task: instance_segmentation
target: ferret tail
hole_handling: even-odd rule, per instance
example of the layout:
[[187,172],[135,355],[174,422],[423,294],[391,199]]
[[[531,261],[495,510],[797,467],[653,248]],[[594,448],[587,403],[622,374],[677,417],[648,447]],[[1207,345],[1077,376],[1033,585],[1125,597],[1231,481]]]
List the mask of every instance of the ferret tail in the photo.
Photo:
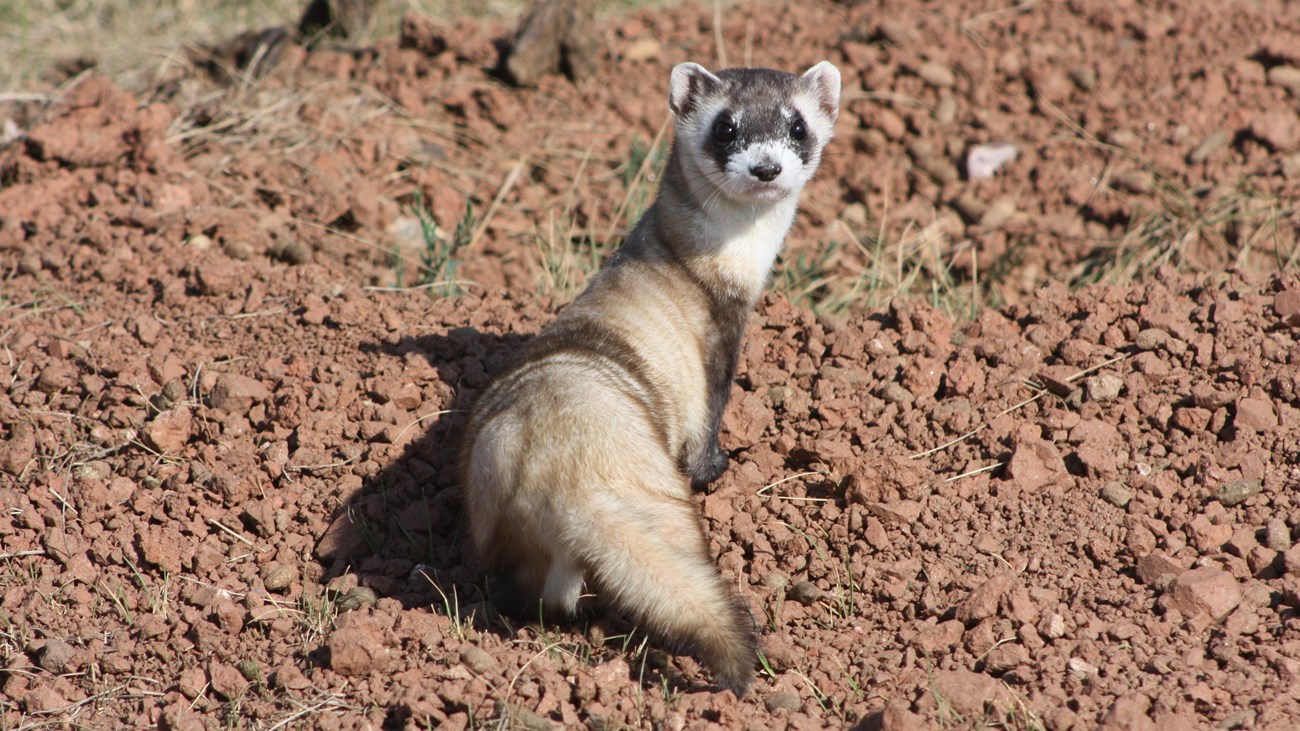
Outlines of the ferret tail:
[[588,494],[589,505],[577,522],[586,524],[568,534],[566,542],[585,566],[594,589],[610,604],[626,613],[658,639],[696,657],[711,670],[718,685],[742,696],[752,681],[756,659],[756,644],[753,621],[746,607],[727,587],[709,556],[699,516],[683,485],[682,494],[670,495],[661,490],[599,491]]

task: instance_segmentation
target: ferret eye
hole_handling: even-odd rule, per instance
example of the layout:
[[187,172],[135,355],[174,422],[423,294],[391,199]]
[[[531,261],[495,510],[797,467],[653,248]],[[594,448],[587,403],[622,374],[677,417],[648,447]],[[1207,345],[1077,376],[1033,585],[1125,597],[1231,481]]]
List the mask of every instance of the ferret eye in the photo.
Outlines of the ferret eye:
[[797,119],[791,124],[790,131],[791,138],[797,141],[804,141],[808,135],[808,130],[803,119]]
[[714,123],[712,132],[715,140],[724,143],[729,143],[735,139],[737,133],[735,125],[729,117],[720,115]]

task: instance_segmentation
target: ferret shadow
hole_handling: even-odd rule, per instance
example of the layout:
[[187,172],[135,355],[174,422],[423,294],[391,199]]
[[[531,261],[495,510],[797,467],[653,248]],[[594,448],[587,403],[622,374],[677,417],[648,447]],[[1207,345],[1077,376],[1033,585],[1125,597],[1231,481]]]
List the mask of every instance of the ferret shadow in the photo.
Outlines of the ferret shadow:
[[331,517],[331,524],[316,546],[316,557],[324,569],[321,582],[350,592],[354,586],[369,588],[375,598],[394,598],[406,609],[432,606],[435,611],[464,619],[476,613],[481,621],[488,612],[483,571],[470,545],[458,484],[458,456],[470,406],[493,376],[508,366],[514,353],[531,335],[485,333],[466,326],[438,334],[404,337],[395,342],[379,341],[362,344],[361,349],[380,358],[427,360],[452,394],[448,404],[419,404],[412,410],[421,415],[417,421],[384,429],[371,440],[402,446],[390,450],[387,457],[375,457],[381,464]]

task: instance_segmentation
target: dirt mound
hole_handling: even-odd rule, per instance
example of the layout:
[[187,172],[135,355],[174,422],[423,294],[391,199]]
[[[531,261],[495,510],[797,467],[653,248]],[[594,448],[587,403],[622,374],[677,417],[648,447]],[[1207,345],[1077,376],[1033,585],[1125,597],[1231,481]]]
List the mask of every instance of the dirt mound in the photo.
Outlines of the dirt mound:
[[[0,718],[8,728],[48,722],[96,727],[468,727],[499,721],[523,727],[811,727],[1294,728],[1300,712],[1300,276],[1294,267],[1297,146],[1293,76],[1297,8],[1268,2],[1247,7],[1037,6],[736,7],[721,31],[730,59],[798,69],[828,55],[844,69],[849,95],[833,153],[809,193],[781,275],[750,324],[722,437],[733,465],[699,502],[713,551],[762,629],[761,676],[745,700],[708,692],[706,671],[653,645],[614,616],[573,627],[517,626],[493,615],[461,527],[454,461],[466,405],[581,281],[582,267],[562,257],[598,259],[648,196],[665,113],[661,90],[673,61],[716,58],[711,12],[686,7],[618,18],[593,83],[544,77],[536,90],[511,90],[490,76],[504,28],[409,17],[400,36],[363,50],[284,48],[277,69],[218,104],[194,78],[139,98],[91,75],[0,151],[0,505]],[[871,308],[863,272],[906,274],[907,267],[941,269],[1006,302],[965,322],[915,298]],[[971,179],[972,146],[1007,141],[1019,154],[988,179]],[[1066,287],[1132,270],[1153,271],[1143,283]]]

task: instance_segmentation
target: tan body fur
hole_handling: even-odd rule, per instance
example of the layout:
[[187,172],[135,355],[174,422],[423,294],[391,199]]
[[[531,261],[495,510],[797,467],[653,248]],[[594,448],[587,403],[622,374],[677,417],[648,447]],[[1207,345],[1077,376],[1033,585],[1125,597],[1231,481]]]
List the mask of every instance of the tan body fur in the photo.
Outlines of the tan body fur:
[[[697,109],[712,97],[690,85],[730,82],[689,64],[674,71],[673,109],[678,113],[678,134],[658,197],[621,248],[578,299],[525,348],[516,365],[497,379],[477,402],[466,437],[462,464],[466,506],[474,545],[500,583],[494,601],[523,616],[537,616],[539,598],[545,610],[573,614],[585,588],[631,616],[658,637],[699,656],[723,686],[742,694],[752,678],[756,652],[752,620],[712,563],[690,490],[714,479],[725,469],[726,457],[717,447],[717,429],[733,375],[741,334],[791,222],[805,176],[790,183],[792,194],[758,202],[715,194],[716,181],[699,168],[709,160],[681,147],[695,139],[689,102]],[[813,69],[824,75],[832,72],[837,105],[838,73],[824,63]],[[826,98],[799,101],[825,110]]]

